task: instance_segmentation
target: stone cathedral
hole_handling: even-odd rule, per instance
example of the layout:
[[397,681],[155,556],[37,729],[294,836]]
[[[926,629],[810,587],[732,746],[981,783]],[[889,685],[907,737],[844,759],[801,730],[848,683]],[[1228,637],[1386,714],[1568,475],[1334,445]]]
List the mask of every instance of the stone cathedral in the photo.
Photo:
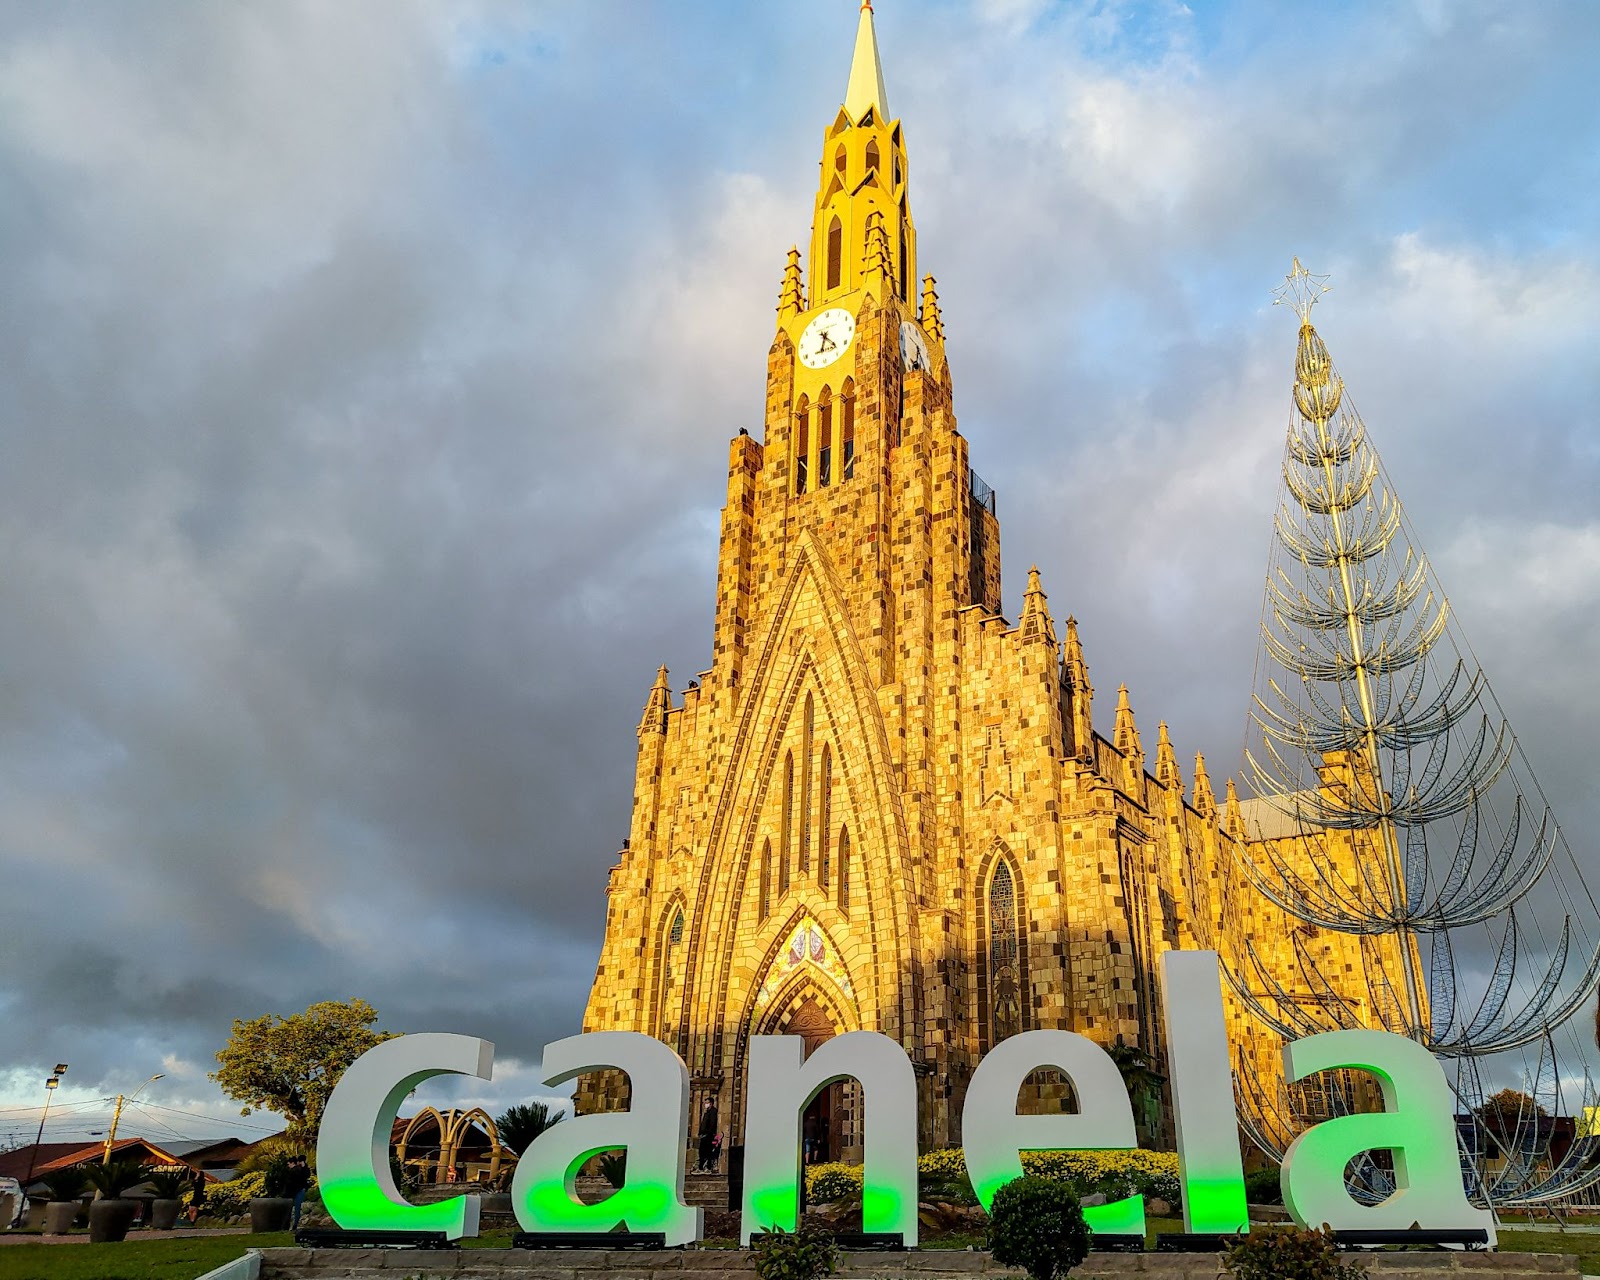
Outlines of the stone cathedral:
[[[609,879],[606,935],[583,1029],[644,1031],[671,1044],[690,1066],[694,1113],[715,1099],[728,1145],[740,1143],[747,1041],[752,1034],[802,1034],[810,1046],[851,1029],[880,1030],[904,1045],[917,1069],[923,1146],[957,1144],[965,1086],[977,1061],[998,1039],[1035,1026],[1068,1030],[1162,1055],[1155,959],[1166,948],[1211,945],[1217,885],[1196,885],[1246,825],[1231,784],[1220,806],[1199,761],[1188,794],[1163,724],[1148,759],[1125,689],[1118,694],[1109,738],[1096,731],[1088,666],[1071,617],[1058,625],[1037,572],[1031,572],[1015,624],[1003,615],[996,497],[974,471],[952,408],[952,376],[933,276],[920,276],[906,134],[889,110],[869,2],[863,5],[845,101],[825,130],[809,255],[789,250],[768,358],[763,434],[732,439],[721,529],[712,664],[676,696],[662,667],[640,718],[631,834]],[[860,1158],[854,1086],[833,1086],[806,1121],[831,1158]],[[626,1083],[609,1075],[586,1078],[577,1102],[583,1112],[625,1105]],[[1140,1130],[1158,1143],[1168,1124],[1158,1096],[1146,1106]],[[1065,1085],[1041,1078],[1037,1105],[1066,1107]],[[1240,918],[1264,939],[1274,931],[1255,903]]]

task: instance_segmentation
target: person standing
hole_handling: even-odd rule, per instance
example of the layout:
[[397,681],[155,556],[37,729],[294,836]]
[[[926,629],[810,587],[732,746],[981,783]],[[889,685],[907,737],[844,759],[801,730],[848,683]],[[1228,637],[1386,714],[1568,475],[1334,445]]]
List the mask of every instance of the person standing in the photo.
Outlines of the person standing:
[[708,1099],[702,1114],[698,1134],[698,1171],[707,1172],[714,1171],[715,1157],[715,1140],[719,1130],[719,1115],[714,1099]]
[[293,1207],[290,1230],[295,1232],[298,1228],[304,1201],[306,1197],[311,1178],[310,1170],[304,1157],[299,1155],[290,1158],[287,1171],[286,1188],[293,1200]]
[[189,1218],[191,1225],[197,1223],[199,1217],[205,1210],[205,1203],[207,1191],[207,1181],[205,1173],[197,1167],[193,1172],[191,1195],[189,1209]]

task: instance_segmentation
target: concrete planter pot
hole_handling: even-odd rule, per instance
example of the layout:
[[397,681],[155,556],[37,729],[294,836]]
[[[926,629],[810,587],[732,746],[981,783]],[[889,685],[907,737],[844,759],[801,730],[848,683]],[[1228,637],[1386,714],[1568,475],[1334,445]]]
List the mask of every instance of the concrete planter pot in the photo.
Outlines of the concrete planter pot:
[[152,1230],[168,1231],[175,1228],[183,1203],[176,1199],[157,1199],[152,1202],[149,1225]]
[[252,1233],[285,1232],[289,1230],[293,1209],[293,1200],[288,1198],[271,1198],[262,1197],[250,1199],[249,1206]]
[[80,1209],[80,1204],[76,1201],[52,1201],[46,1205],[44,1220],[44,1233],[54,1235],[63,1235],[68,1233]]
[[121,1198],[97,1199],[90,1205],[89,1214],[90,1238],[91,1243],[115,1242],[125,1240],[138,1206],[134,1200]]

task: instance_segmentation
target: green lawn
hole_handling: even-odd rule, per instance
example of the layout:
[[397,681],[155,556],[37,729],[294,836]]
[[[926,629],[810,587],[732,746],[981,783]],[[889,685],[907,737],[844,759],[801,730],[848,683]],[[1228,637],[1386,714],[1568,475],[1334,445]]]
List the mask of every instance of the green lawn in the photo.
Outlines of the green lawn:
[[1514,1229],[1504,1229],[1497,1234],[1500,1250],[1512,1252],[1549,1253],[1576,1255],[1579,1259],[1580,1271],[1584,1274],[1600,1274],[1600,1236],[1518,1231]]
[[191,1280],[243,1254],[247,1248],[287,1246],[294,1242],[288,1233],[199,1237],[143,1242],[136,1240],[105,1244],[19,1244],[0,1247],[0,1280]]
[[[0,1247],[0,1280],[191,1280],[250,1249],[291,1245],[293,1240],[286,1234],[240,1235],[98,1245],[61,1245],[23,1244]],[[1510,1229],[1500,1232],[1500,1247],[1507,1251],[1575,1254],[1585,1274],[1600,1274],[1600,1236],[1529,1232]],[[461,1243],[468,1247],[507,1247],[510,1234],[498,1232]],[[1152,1247],[1155,1234],[1182,1231],[1181,1220],[1151,1219],[1148,1224]],[[928,1242],[928,1247],[964,1248],[970,1239]]]

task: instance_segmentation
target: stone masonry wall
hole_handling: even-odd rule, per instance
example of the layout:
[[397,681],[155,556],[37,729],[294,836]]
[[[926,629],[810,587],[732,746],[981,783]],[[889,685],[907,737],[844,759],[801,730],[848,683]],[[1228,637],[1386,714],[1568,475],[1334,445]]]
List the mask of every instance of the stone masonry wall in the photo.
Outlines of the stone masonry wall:
[[[447,1277],[457,1280],[597,1280],[602,1276],[625,1280],[731,1280],[754,1276],[753,1253],[741,1250],[631,1251],[466,1249],[449,1251],[264,1249],[261,1280],[356,1280],[361,1277]],[[1442,1252],[1346,1254],[1362,1262],[1372,1276],[1390,1280],[1439,1280],[1446,1276],[1468,1275],[1511,1280],[1549,1280],[1556,1276],[1579,1277],[1576,1260],[1570,1255]],[[891,1277],[946,1279],[952,1276],[1021,1277],[1023,1272],[997,1265],[987,1253],[928,1250],[899,1253],[846,1253],[838,1275],[845,1280]],[[1216,1280],[1220,1268],[1218,1254],[1094,1254],[1070,1274],[1085,1280],[1137,1275],[1163,1280]]]

